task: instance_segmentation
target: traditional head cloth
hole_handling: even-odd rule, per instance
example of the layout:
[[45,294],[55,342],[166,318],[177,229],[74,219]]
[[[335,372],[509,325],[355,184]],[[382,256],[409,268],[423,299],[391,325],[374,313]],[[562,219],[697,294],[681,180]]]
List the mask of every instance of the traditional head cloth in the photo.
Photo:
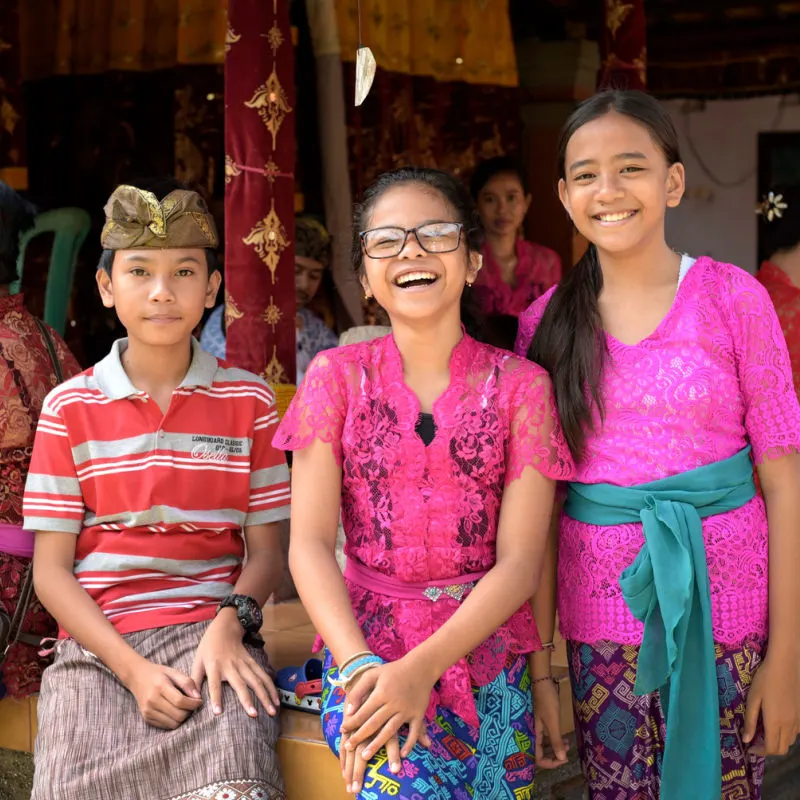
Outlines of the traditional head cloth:
[[119,185],[111,195],[105,207],[106,223],[101,234],[102,249],[114,250],[146,248],[216,248],[219,242],[215,224],[204,200],[197,192],[185,190],[174,190],[160,200],[151,192],[127,185]]
[[324,226],[316,220],[308,216],[298,216],[295,220],[295,255],[315,260],[326,266],[330,258],[331,238]]

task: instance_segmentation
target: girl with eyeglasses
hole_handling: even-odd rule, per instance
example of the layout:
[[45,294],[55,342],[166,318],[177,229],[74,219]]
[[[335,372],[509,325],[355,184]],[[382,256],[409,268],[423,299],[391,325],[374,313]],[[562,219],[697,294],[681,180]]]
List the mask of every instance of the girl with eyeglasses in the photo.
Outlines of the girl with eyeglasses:
[[[530,605],[548,549],[548,532],[556,481],[571,476],[571,459],[554,410],[550,380],[540,367],[473,339],[464,328],[460,305],[481,267],[479,225],[468,190],[450,175],[431,169],[405,168],[382,176],[367,192],[355,218],[354,262],[363,286],[390,315],[392,335],[320,354],[313,362],[274,440],[277,446],[294,452],[290,566],[301,598],[325,644],[322,727],[331,748],[339,757],[348,790],[360,797],[532,799],[535,728],[530,690],[557,714],[557,694],[549,672],[533,673],[552,628],[538,633]],[[343,577],[333,555],[340,507],[346,534],[347,566]]]

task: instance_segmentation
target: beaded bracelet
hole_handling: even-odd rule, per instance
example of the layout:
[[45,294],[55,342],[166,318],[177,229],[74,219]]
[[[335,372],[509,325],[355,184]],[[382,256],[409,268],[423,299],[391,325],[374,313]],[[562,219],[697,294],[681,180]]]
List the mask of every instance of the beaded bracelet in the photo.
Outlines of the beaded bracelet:
[[538,678],[531,680],[531,687],[539,683],[546,681],[551,681],[555,686],[558,691],[560,688],[560,684],[552,675],[549,675]]

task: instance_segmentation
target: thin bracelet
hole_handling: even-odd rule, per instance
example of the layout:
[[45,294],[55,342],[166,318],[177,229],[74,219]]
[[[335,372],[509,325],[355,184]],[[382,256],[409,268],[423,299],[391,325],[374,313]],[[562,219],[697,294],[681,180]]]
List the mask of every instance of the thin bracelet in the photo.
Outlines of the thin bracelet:
[[373,655],[372,651],[367,650],[365,651],[361,651],[354,654],[347,658],[338,669],[340,673],[345,670],[352,662],[360,658],[365,656],[369,656]]
[[552,640],[541,644],[542,650],[548,650],[553,651],[556,649],[553,641]]
[[532,686],[539,683],[546,681],[550,681],[558,687],[560,683],[554,678],[552,674],[549,675],[545,676],[534,679],[530,682]]

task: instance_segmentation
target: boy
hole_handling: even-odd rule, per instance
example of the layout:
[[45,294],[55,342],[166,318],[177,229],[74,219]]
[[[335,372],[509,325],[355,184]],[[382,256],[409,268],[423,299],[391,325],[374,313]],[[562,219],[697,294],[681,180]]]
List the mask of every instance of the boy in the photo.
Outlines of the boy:
[[39,598],[60,624],[55,663],[45,671],[40,698],[33,800],[98,800],[117,797],[165,800],[284,798],[283,786],[275,753],[278,699],[258,637],[262,607],[280,579],[282,561],[276,524],[289,515],[288,472],[283,455],[270,446],[277,419],[272,391],[253,374],[230,368],[199,348],[191,335],[205,308],[213,306],[220,280],[213,253],[218,241],[213,220],[199,194],[178,189],[161,196],[129,186],[119,186],[107,203],[97,281],[104,306],[114,309],[128,333],[100,363],[50,393],[40,419],[24,501],[25,527],[36,531],[34,578]]

